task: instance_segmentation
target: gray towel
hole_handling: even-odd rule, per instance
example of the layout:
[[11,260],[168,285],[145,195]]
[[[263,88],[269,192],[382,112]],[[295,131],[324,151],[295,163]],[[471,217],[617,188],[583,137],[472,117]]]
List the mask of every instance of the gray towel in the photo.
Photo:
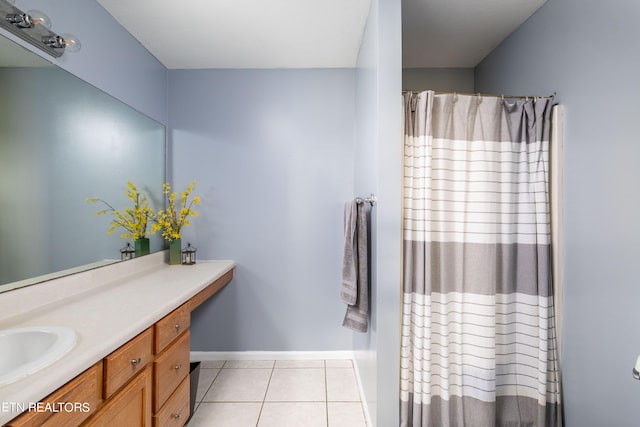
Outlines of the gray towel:
[[359,204],[354,201],[345,205],[345,251],[343,261],[343,278],[341,294],[342,300],[348,304],[346,314],[343,322],[344,326],[359,332],[367,332],[368,328],[369,309],[368,258],[367,224],[366,211],[364,203]]
[[356,303],[357,297],[357,264],[355,248],[356,242],[357,202],[355,201],[345,203],[344,218],[344,247],[342,269],[341,299],[345,304],[352,305]]

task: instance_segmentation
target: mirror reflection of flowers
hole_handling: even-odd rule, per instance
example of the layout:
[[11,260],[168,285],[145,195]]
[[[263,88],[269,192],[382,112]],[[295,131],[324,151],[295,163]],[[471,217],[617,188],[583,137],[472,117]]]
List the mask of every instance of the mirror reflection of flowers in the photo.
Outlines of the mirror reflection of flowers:
[[126,231],[120,236],[125,239],[131,238],[134,241],[148,237],[147,227],[149,222],[155,219],[155,215],[148,201],[147,196],[143,196],[133,183],[129,181],[127,182],[126,197],[131,200],[134,204],[132,208],[128,208],[123,211],[116,209],[107,202],[97,197],[86,198],[86,202],[100,202],[108,207],[95,213],[96,216],[105,215],[112,212],[113,217],[107,234],[112,235],[118,228],[122,228]]
[[181,193],[179,211],[176,205],[177,192],[171,192],[171,186],[167,183],[163,184],[163,191],[167,198],[167,206],[166,210],[162,210],[157,213],[153,227],[153,231],[161,231],[164,239],[168,241],[176,240],[181,238],[181,231],[182,227],[190,225],[189,217],[197,217],[199,214],[192,207],[200,203],[201,198],[196,196],[189,200],[197,181],[193,181],[186,190]]

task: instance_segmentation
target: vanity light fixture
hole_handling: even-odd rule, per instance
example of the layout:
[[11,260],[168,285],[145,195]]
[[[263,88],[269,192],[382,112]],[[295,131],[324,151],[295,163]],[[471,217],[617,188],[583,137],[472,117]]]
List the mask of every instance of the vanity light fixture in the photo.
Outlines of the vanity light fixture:
[[80,51],[81,45],[79,40],[76,36],[66,33],[68,34],[64,34],[56,36],[46,36],[42,37],[42,42],[53,48],[60,49],[64,49],[65,52],[69,52],[74,53]]
[[45,13],[38,10],[31,10],[26,13],[16,14],[7,14],[5,18],[8,22],[20,28],[31,28],[37,25],[40,25],[46,29],[50,29],[52,24],[50,19]]
[[50,30],[51,26],[51,21],[45,13],[35,10],[31,10],[26,13],[15,7],[13,0],[0,0],[0,27],[5,29],[15,35],[53,56],[58,57],[62,56],[64,52],[77,52],[81,46],[78,38],[70,34],[65,34],[59,35]]

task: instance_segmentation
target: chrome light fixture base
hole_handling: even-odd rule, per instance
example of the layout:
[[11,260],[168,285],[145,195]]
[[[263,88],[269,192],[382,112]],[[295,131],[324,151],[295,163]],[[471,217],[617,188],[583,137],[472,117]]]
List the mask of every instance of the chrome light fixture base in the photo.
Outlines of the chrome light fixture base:
[[52,40],[58,40],[59,35],[51,31],[42,25],[34,25],[29,15],[14,6],[6,0],[0,0],[0,27],[6,30],[50,55],[57,58],[62,56],[66,49],[58,43],[52,45],[46,44]]

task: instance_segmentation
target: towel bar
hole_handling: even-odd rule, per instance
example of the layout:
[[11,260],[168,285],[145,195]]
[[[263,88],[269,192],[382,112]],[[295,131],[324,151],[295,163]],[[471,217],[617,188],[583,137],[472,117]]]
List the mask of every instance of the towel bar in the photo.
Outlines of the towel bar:
[[364,203],[368,203],[372,206],[375,204],[376,200],[376,198],[374,194],[371,194],[370,197],[365,198],[359,197],[356,198],[356,203],[360,204]]

